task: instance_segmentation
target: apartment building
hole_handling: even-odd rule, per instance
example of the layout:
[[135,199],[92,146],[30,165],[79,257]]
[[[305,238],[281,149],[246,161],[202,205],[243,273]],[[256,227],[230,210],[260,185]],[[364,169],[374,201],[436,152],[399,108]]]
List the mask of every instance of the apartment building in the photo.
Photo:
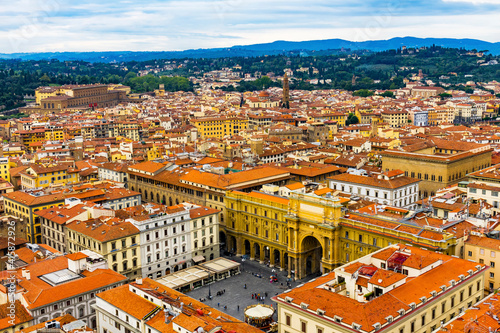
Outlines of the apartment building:
[[430,332],[439,327],[442,323],[454,318],[483,298],[484,274],[489,267],[484,265],[411,246],[400,244],[394,244],[337,268],[332,272],[274,297],[278,308],[278,332],[303,333],[370,332],[413,333]]
[[103,216],[96,218],[84,221],[76,220],[66,225],[66,248],[69,253],[75,253],[86,249],[90,249],[103,257],[108,263],[110,268],[114,271],[124,275],[131,279],[141,275],[141,256],[139,242],[139,231],[131,222],[125,222],[119,218],[108,216]]
[[41,220],[36,216],[36,212],[48,208],[52,208],[64,205],[65,196],[61,193],[51,193],[50,191],[36,190],[21,190],[3,194],[4,201],[5,213],[22,218],[27,223],[26,238],[30,243],[41,243],[42,241]]
[[226,314],[199,301],[167,287],[149,278],[144,278],[123,286],[98,294],[95,308],[98,320],[98,333],[118,333],[122,332],[139,333],[150,333],[173,332],[179,333],[222,332],[262,333],[259,329]]
[[[96,294],[120,286],[126,282],[126,277],[107,268],[107,262],[100,256],[90,251],[86,251],[53,258],[48,265],[46,261],[35,262],[15,271],[15,275],[17,287],[15,293],[15,299],[21,301],[33,318],[33,324],[38,324],[60,316],[64,313],[73,315],[74,317],[83,321],[91,328],[97,328],[96,314],[93,306],[96,301]],[[2,288],[0,288],[0,303],[6,303],[8,286],[10,282],[2,279]]]
[[397,207],[411,208],[412,209],[416,208],[419,195],[419,186],[420,180],[418,179],[407,177],[403,171],[399,170],[393,170],[376,176],[363,176],[345,173],[333,176],[328,178],[329,188],[351,194],[351,195],[365,198],[370,201],[377,202],[377,203]]
[[196,262],[203,261],[208,257],[212,259],[219,254],[219,245],[218,238],[219,226],[217,217],[219,212],[218,210],[196,205],[185,203],[173,206],[164,206],[150,203],[139,206],[124,209],[122,214],[130,216],[125,220],[131,223],[139,230],[140,234],[141,262],[142,262],[141,273],[143,277],[157,278],[191,266]]

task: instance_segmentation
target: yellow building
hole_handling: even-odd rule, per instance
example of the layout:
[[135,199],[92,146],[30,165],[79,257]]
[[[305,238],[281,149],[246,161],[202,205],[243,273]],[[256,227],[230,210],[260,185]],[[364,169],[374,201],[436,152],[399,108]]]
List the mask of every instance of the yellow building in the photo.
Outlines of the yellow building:
[[484,234],[473,234],[468,236],[465,242],[464,255],[464,259],[471,260],[478,263],[487,265],[491,268],[485,275],[485,289],[491,292],[500,288],[500,240],[486,237]]
[[48,192],[40,191],[28,191],[22,190],[3,194],[4,201],[5,213],[8,214],[23,218],[27,223],[27,240],[31,243],[41,243],[42,239],[40,218],[36,216],[36,212],[43,209],[64,205],[65,198],[62,193],[53,194]]
[[432,332],[446,322],[466,311],[483,298],[484,273],[488,270],[488,266],[403,244],[394,244],[357,260],[337,268],[333,272],[287,291],[273,298],[278,307],[278,333],[367,333],[371,332],[392,333],[419,333]]
[[64,134],[64,130],[61,128],[57,129],[45,130],[45,141],[63,141],[65,138]]
[[67,248],[70,253],[75,253],[87,249],[89,249],[103,256],[111,269],[131,279],[142,276],[141,271],[141,259],[139,235],[139,230],[131,222],[125,222],[117,218],[105,218],[101,219],[93,219],[85,221],[74,221],[66,225],[66,232]]
[[9,182],[11,181],[10,173],[10,169],[17,166],[16,165],[16,164],[10,161],[11,160],[7,157],[4,157],[0,158],[0,177],[4,179]]
[[405,147],[405,151],[393,150],[386,150],[381,153],[382,159],[382,170],[386,171],[395,170],[401,170],[405,172],[404,175],[423,180],[420,184],[420,197],[434,196],[437,190],[458,182],[465,179],[467,174],[487,167],[491,165],[491,156],[492,150],[489,145],[485,145],[467,142],[456,142],[434,138],[431,140],[425,140],[410,146]]
[[223,138],[226,136],[233,136],[238,134],[242,130],[247,130],[249,122],[248,118],[238,117],[232,117],[217,117],[190,119],[191,124],[197,128],[199,136],[203,138],[208,137]]
[[46,165],[38,164],[32,164],[29,168],[24,171],[20,172],[21,178],[21,188],[25,189],[34,188],[42,188],[50,186],[62,186],[71,183],[75,183],[79,181],[79,175],[78,170],[67,163],[60,163],[58,164],[50,164]]
[[[360,213],[345,213],[344,205],[350,200],[330,196],[325,192],[324,196],[291,192],[289,198],[284,198],[259,192],[246,193],[235,191],[228,191],[225,198],[227,221],[225,225],[225,237],[228,250],[277,267],[281,270],[287,270],[290,277],[299,279],[311,274],[321,272],[328,272],[337,267],[381,248],[401,241],[449,254],[456,254],[457,239],[445,231],[426,231],[424,226],[419,227],[408,222],[371,216]],[[409,228],[404,227],[405,233],[400,230],[406,222]]]
[[35,129],[33,130],[22,130],[14,132],[12,137],[13,141],[16,141],[21,143],[26,146],[29,146],[29,144],[37,142],[42,142],[46,141],[45,134],[46,129]]

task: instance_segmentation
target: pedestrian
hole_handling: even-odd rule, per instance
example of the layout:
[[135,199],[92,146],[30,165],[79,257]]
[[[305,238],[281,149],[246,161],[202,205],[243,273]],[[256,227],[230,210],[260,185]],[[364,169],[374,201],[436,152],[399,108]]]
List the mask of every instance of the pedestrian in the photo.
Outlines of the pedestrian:
[[252,295],[252,299],[254,299],[254,294],[252,293],[251,297]]
[[265,291],[265,297],[269,296],[268,295],[267,291],[266,293]]
[[239,307],[240,308],[238,304],[237,306],[237,311],[239,311]]
[[220,307],[220,303],[217,303],[217,306]]

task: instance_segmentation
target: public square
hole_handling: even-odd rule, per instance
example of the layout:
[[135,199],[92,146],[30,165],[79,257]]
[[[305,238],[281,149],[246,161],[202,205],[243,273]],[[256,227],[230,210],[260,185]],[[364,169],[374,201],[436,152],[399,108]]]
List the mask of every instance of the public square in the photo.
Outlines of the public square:
[[[218,309],[240,320],[244,321],[244,310],[247,306],[259,303],[264,304],[271,305],[276,308],[276,305],[270,298],[288,289],[287,286],[287,272],[272,268],[255,261],[245,260],[243,262],[241,257],[232,256],[226,258],[242,264],[241,269],[242,273],[194,290],[187,293],[188,296],[199,300],[205,298],[204,304]],[[252,294],[256,293],[265,296],[267,294],[264,301],[260,302],[256,299],[252,299]],[[290,282],[292,288],[314,277],[309,277],[302,280],[294,281]],[[270,283],[270,275],[277,274],[278,278],[278,282]],[[212,296],[212,300],[208,299],[209,289]],[[217,297],[217,292],[226,291],[221,295]],[[223,308],[227,305],[227,309]],[[247,288],[244,287],[246,283]]]

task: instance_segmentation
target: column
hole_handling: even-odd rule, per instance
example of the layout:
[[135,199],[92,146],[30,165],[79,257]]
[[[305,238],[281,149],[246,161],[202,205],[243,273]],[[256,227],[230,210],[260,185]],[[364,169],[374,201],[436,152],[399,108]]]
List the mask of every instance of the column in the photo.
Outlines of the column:
[[250,260],[255,260],[255,249],[254,242],[250,242]]
[[270,267],[274,267],[275,259],[274,249],[272,248],[270,248],[270,256],[269,254]]

